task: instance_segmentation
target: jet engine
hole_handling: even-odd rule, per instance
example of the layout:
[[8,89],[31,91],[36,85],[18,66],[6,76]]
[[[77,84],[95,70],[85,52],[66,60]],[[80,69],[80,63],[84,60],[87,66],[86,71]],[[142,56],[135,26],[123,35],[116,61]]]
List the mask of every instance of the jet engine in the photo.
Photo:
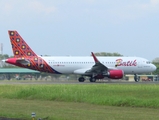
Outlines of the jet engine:
[[123,78],[124,74],[123,70],[109,70],[108,72],[108,76],[106,77],[113,79],[119,79]]

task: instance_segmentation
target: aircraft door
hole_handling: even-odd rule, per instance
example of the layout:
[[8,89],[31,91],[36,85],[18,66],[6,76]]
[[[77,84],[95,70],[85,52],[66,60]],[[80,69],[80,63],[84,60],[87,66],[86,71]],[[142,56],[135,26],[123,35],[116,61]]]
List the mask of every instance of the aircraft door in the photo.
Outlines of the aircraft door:
[[142,68],[143,61],[141,59],[138,63],[138,68]]

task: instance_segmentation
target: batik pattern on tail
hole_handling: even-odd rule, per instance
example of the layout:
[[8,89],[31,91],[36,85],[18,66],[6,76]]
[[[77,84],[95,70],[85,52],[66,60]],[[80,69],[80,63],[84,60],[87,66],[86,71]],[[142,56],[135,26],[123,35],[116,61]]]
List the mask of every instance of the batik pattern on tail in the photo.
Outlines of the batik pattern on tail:
[[54,73],[60,73],[56,71],[47,64],[47,62],[40,57],[36,55],[33,51],[23,39],[18,33],[17,31],[8,31],[11,43],[14,56],[14,58],[20,59],[24,59],[29,61],[31,63],[27,65],[25,65],[18,63],[16,64],[17,66],[31,69],[36,70],[43,72]]

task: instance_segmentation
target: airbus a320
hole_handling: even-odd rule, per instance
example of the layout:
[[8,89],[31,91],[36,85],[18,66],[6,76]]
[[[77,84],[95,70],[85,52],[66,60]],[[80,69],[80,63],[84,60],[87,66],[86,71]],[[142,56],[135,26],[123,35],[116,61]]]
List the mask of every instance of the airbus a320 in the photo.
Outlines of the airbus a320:
[[78,79],[79,82],[84,82],[86,76],[89,77],[90,82],[96,82],[96,80],[105,78],[106,77],[112,79],[119,79],[123,78],[124,74],[134,74],[134,79],[137,83],[139,80],[139,76],[138,78],[137,74],[145,73],[149,73],[152,72],[156,70],[156,66],[146,59],[145,58],[137,57],[103,57],[96,57],[94,53],[92,51],[91,54],[93,56],[78,56],[80,57],[74,56],[40,56],[35,53],[28,45],[16,30],[9,30],[8,33],[9,33],[10,41],[11,43],[14,56],[13,58],[9,58],[5,60],[5,62],[13,65],[25,68],[27,68],[35,70],[42,72],[44,72],[56,74],[77,74],[81,76]]

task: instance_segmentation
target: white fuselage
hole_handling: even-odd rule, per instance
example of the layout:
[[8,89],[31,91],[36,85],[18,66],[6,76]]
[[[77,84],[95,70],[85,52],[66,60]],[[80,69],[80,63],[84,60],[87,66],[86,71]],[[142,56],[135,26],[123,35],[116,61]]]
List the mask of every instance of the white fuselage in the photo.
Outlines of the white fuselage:
[[[123,70],[125,74],[134,74],[147,73],[154,72],[152,71],[156,70],[156,66],[154,65],[146,59],[138,57],[101,57],[99,56],[97,57],[100,62],[108,68],[108,70],[118,69]],[[85,72],[86,71],[92,68],[92,67],[95,63],[92,57],[92,56],[85,57],[81,57],[63,56],[64,57],[58,56],[60,57],[56,56],[58,57],[42,57],[52,68],[60,73],[65,74],[84,74]]]

